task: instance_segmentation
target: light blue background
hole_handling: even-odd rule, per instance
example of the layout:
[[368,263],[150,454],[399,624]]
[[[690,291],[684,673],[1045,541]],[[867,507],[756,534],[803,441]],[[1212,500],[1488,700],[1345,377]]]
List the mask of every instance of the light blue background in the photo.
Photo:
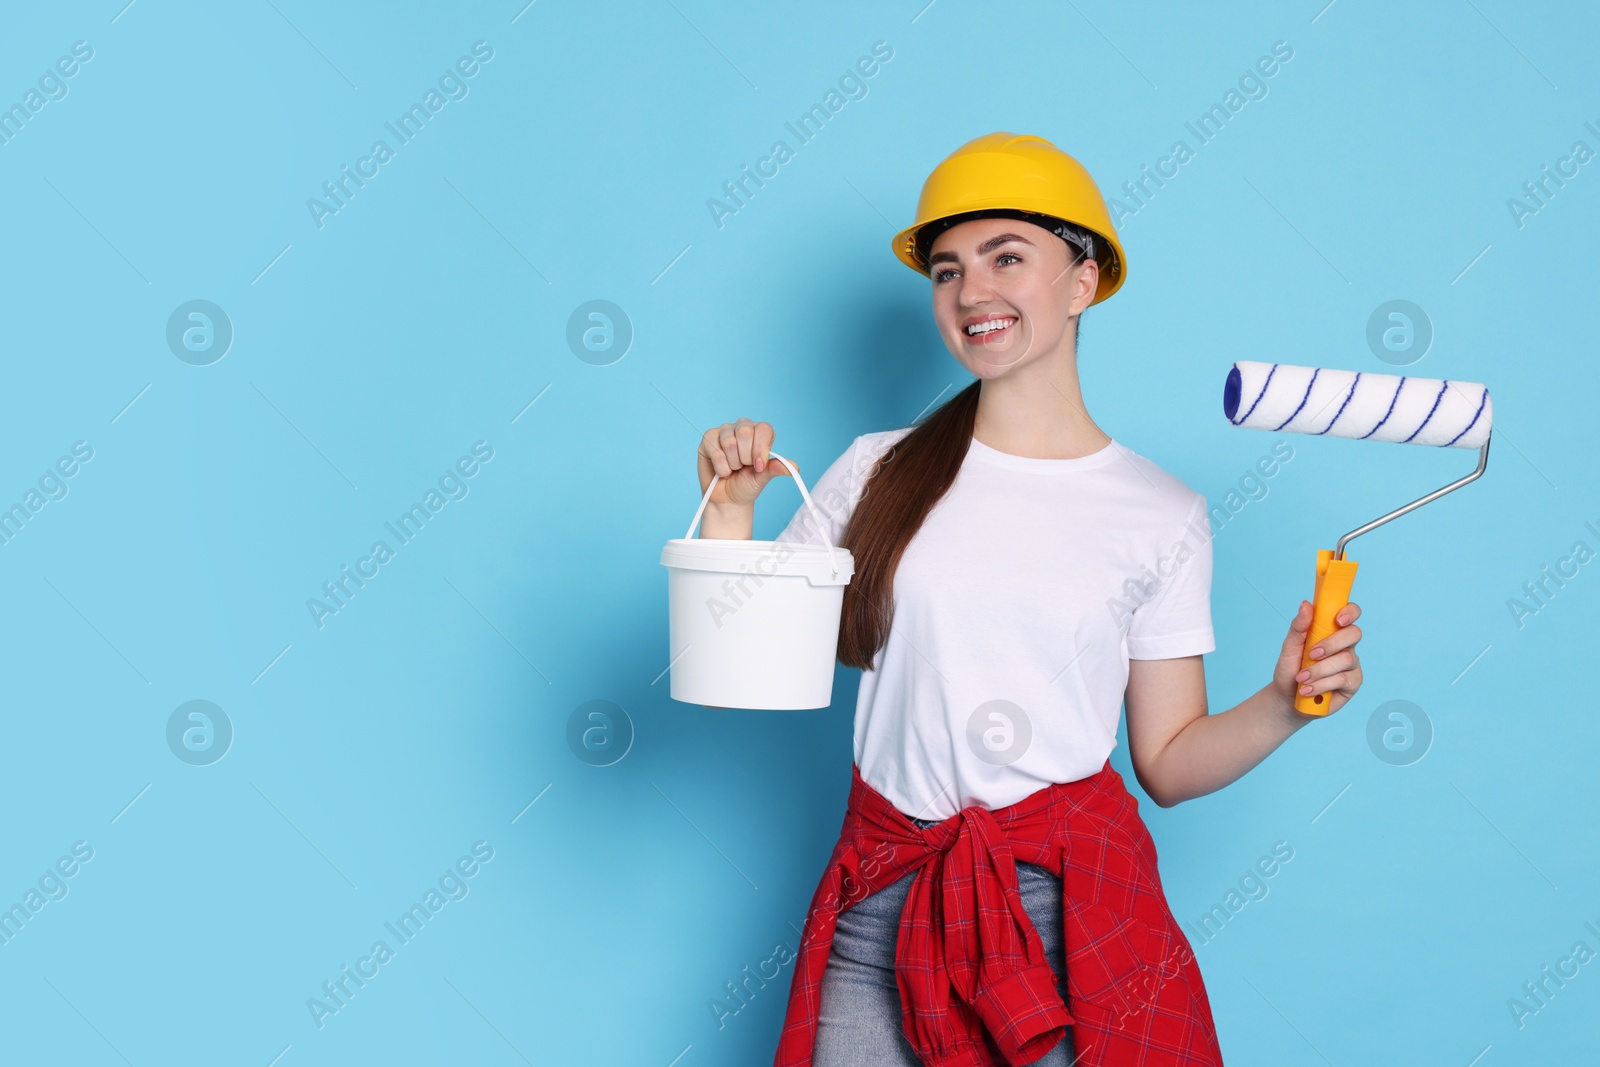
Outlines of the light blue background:
[[[1483,479],[1354,543],[1366,684],[1347,709],[1302,731],[1235,786],[1169,810],[1143,801],[1171,905],[1195,942],[1230,1065],[1574,1063],[1595,1048],[1600,963],[1589,963],[1519,1029],[1506,1002],[1600,927],[1592,654],[1600,565],[1590,563],[1519,629],[1506,603],[1581,540],[1600,548],[1591,305],[1599,175],[1590,163],[1520,229],[1505,203],[1600,123],[1594,11],[1580,4],[1246,4],[822,3],[793,8],[680,1],[424,4],[107,2],[9,7],[0,20],[0,101],[15,101],[79,39],[95,57],[0,150],[6,338],[0,504],[10,505],[80,439],[95,456],[0,552],[6,690],[0,905],[16,901],[78,840],[95,855],[0,951],[4,1060],[82,1064],[545,1063],[744,1065],[771,1062],[793,966],[719,1021],[711,1003],[796,934],[844,812],[857,672],[840,669],[828,712],[715,712],[669,700],[663,546],[694,514],[698,435],[740,415],[773,422],[779,449],[817,474],[860,433],[901,426],[968,380],[931,327],[926,283],[888,253],[928,171],[959,143],[995,129],[1041,134],[1075,154],[1114,196],[1280,40],[1294,57],[1123,229],[1130,280],[1083,319],[1081,365],[1089,411],[1115,436],[1219,502],[1275,440],[1227,425],[1218,401],[1230,361],[1256,359],[1487,382],[1495,396],[1495,447]],[[1216,536],[1210,706],[1220,712],[1263,685],[1316,553],[1344,531],[1471,470],[1475,453],[1294,437],[1295,457]],[[495,453],[454,500],[320,630],[305,606],[479,440]],[[480,39],[495,57],[321,229],[305,206]],[[479,840],[495,857],[320,1030],[306,1005]],[[720,229],[705,205],[880,40],[894,58]],[[1436,333],[1427,355],[1399,372],[1366,346],[1367,317],[1396,297],[1424,307]],[[225,308],[236,336],[220,362],[193,367],[166,347],[168,315],[193,298]],[[577,358],[565,340],[568,315],[594,298],[621,305],[636,334],[625,357],[602,367]],[[224,759],[196,768],[167,748],[167,718],[193,698],[221,705],[236,733]],[[1421,761],[1393,767],[1368,747],[1368,719],[1390,699],[1418,704],[1435,734]],[[593,699],[617,704],[634,733],[624,758],[597,768],[568,746],[569,721]],[[1194,925],[1279,840],[1295,855],[1209,944]],[[757,536],[775,535],[799,501],[782,481],[759,507]],[[1112,760],[1141,798],[1122,746]]]

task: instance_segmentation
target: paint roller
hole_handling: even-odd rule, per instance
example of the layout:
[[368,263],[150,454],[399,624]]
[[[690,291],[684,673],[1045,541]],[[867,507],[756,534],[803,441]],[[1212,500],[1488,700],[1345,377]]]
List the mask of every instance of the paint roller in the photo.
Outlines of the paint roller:
[[[1235,426],[1272,431],[1433,446],[1479,449],[1477,468],[1471,473],[1341,536],[1332,550],[1318,549],[1311,621],[1302,656],[1302,670],[1313,662],[1307,653],[1336,629],[1335,614],[1347,604],[1358,564],[1344,557],[1346,545],[1354,538],[1438,498],[1481,476],[1485,470],[1491,436],[1492,406],[1486,386],[1473,383],[1238,360],[1232,365],[1225,383],[1223,405],[1228,420]],[[1307,696],[1296,693],[1295,708],[1306,715],[1325,715],[1329,710],[1325,692]]]

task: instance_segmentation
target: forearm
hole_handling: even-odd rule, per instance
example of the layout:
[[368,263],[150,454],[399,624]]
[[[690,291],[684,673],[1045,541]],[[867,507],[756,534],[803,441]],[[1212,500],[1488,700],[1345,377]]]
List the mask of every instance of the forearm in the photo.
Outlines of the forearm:
[[699,532],[701,538],[752,540],[754,505],[726,505],[708,504],[702,516]]
[[1223,712],[1202,716],[1192,721],[1167,743],[1155,760],[1146,787],[1157,803],[1168,807],[1215,791],[1239,779],[1313,718],[1300,713],[1278,695],[1270,683],[1241,703]]

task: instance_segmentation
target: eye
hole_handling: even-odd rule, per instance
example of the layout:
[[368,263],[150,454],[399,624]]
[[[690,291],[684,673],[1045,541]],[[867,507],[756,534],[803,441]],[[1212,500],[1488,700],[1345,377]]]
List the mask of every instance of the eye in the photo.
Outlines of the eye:
[[[1022,261],[1020,255],[1007,251],[1002,251],[995,257],[996,266],[1009,265],[1003,262],[1007,257],[1018,262]],[[935,271],[932,275],[933,280],[937,283],[946,281],[955,271],[949,267]]]

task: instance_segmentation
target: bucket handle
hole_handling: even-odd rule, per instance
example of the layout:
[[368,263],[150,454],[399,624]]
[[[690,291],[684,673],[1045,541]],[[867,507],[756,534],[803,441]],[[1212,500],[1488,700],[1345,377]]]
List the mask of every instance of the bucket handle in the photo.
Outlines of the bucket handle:
[[[798,472],[791,462],[775,452],[768,452],[769,460],[781,461],[789,471],[803,498],[806,506],[817,524],[827,550],[833,576],[838,576],[839,568],[834,547],[827,533],[827,525],[823,520]],[[714,473],[684,539],[693,539],[704,512],[720,476]]]

